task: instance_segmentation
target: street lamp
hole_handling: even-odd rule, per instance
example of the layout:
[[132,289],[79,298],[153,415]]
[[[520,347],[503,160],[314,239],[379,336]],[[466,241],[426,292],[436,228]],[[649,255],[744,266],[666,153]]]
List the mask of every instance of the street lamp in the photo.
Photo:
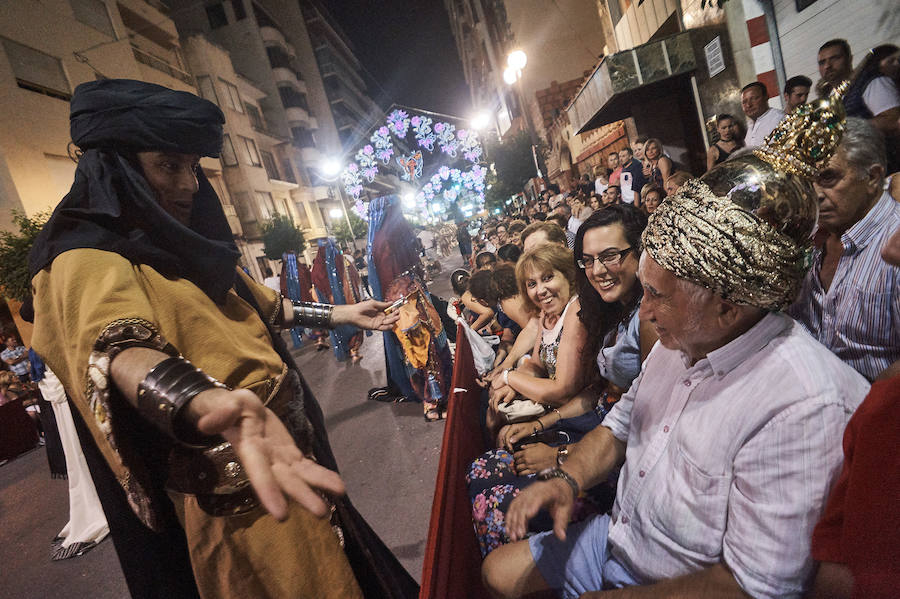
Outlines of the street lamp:
[[516,49],[508,54],[507,61],[508,66],[518,71],[523,70],[527,63],[527,56],[525,52],[520,49]]
[[483,130],[487,128],[490,124],[491,117],[486,111],[482,111],[475,115],[471,120],[470,124],[471,128],[477,131]]
[[[319,172],[327,182],[333,183],[337,178],[343,168],[342,160],[335,157],[326,157],[320,163],[318,168]],[[341,208],[332,208],[328,214],[333,218],[340,218],[342,212],[345,217],[351,237],[351,243],[355,251],[357,249],[355,232],[354,232],[345,201],[342,184],[338,183],[338,197],[341,204]]]
[[526,103],[522,87],[522,70],[527,63],[527,54],[519,48],[509,53],[507,57],[507,67],[504,71],[503,76],[504,80],[507,84],[515,87],[521,109],[524,114],[532,146],[532,151],[536,169],[546,187],[550,188],[543,157],[539,149],[539,140]]

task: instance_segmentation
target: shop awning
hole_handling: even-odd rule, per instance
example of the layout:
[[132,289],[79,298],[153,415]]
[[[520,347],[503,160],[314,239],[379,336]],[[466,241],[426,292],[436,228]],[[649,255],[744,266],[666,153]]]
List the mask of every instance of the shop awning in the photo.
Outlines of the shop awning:
[[698,62],[689,30],[672,36],[637,46],[631,49],[606,56],[582,86],[566,110],[571,124],[576,133],[581,133],[629,116],[631,103],[639,96],[667,91],[671,86],[673,78],[689,74],[696,69]]

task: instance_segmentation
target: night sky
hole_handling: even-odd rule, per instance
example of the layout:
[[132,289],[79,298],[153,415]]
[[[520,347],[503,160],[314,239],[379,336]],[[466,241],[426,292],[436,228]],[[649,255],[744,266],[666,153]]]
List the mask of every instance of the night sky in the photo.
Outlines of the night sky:
[[373,99],[385,109],[393,103],[468,118],[471,112],[468,87],[465,82],[454,40],[449,27],[449,18],[441,0],[324,0],[324,4],[350,39],[357,55],[367,71],[363,73]]

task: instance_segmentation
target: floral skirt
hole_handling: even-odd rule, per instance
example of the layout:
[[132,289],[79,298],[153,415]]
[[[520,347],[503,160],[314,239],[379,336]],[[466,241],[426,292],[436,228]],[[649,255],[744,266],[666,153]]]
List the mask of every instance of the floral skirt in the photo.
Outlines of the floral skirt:
[[[497,547],[510,542],[505,523],[505,515],[513,499],[525,488],[535,481],[535,475],[519,475],[515,472],[513,455],[504,449],[494,449],[477,458],[470,466],[466,479],[473,511],[473,523],[483,558]],[[615,491],[615,484],[602,483],[576,499],[571,522],[581,521],[591,515],[607,511],[611,506]],[[528,535],[552,529],[552,520],[546,511],[542,510],[529,523]]]

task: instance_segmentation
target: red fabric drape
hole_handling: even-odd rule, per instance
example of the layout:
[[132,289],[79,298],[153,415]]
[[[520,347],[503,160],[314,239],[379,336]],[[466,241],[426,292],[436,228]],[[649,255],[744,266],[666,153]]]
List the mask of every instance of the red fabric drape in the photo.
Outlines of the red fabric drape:
[[458,325],[456,351],[451,389],[464,389],[452,392],[443,439],[425,554],[421,588],[419,599],[490,599],[481,581],[481,557],[472,523],[472,512],[465,481],[465,472],[471,462],[485,451],[479,424],[479,400],[481,388],[476,383],[477,374],[469,344],[462,328]]

